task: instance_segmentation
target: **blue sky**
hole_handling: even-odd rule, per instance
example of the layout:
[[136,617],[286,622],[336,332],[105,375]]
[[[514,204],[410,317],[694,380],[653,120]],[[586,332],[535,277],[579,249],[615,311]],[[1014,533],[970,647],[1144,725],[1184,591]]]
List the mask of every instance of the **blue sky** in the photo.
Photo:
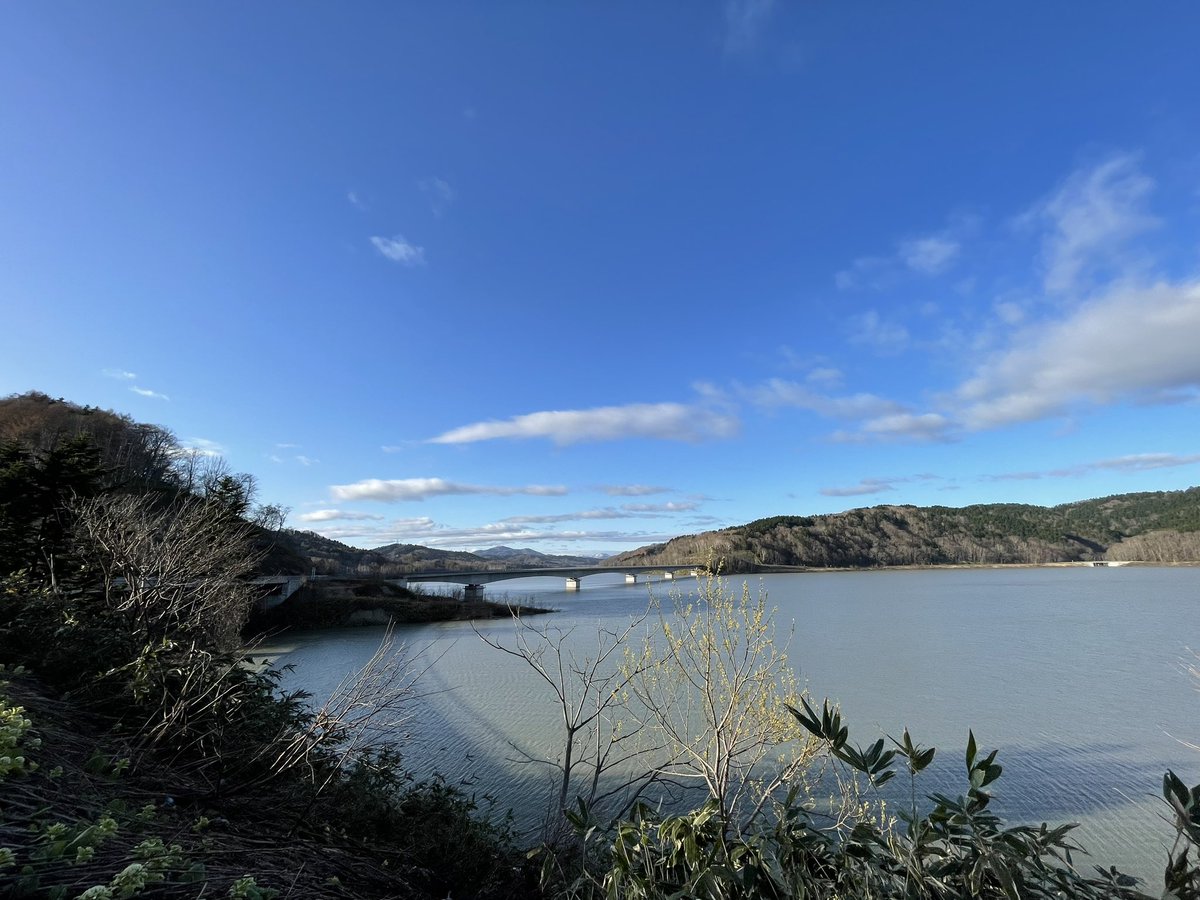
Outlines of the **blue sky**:
[[364,547],[397,541],[445,547],[530,546],[549,552],[613,551],[774,514],[812,514],[881,503],[1061,502],[1113,493],[1200,485],[1200,74],[1200,7],[1188,2],[1059,4],[851,3],[718,0],[662,3],[105,3],[6,4],[0,11],[0,392],[38,390],[154,422],[260,479],[261,499],[291,506],[290,523]]

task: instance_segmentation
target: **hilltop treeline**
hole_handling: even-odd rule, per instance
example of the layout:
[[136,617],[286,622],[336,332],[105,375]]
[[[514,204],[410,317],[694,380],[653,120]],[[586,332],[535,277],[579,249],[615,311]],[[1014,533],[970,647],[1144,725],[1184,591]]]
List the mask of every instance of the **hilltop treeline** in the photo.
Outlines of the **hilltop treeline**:
[[617,561],[650,564],[692,564],[712,558],[722,559],[728,571],[742,572],[766,565],[829,568],[964,564],[1039,564],[1110,559],[1167,563],[1200,561],[1200,487],[1181,491],[1124,494],[1048,507],[1019,504],[986,504],[960,508],[884,505],[819,516],[776,516],[717,531],[681,537],[624,554]]

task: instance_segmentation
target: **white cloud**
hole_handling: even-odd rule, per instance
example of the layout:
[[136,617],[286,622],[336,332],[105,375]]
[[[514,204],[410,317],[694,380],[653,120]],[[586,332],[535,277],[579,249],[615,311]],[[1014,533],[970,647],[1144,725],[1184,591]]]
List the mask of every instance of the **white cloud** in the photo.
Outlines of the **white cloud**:
[[884,287],[888,281],[885,275],[891,268],[891,259],[880,257],[865,256],[855,259],[849,268],[838,271],[835,275],[835,284],[838,289],[844,291],[867,287],[878,289]]
[[727,54],[734,54],[748,51],[754,47],[774,8],[774,0],[725,0],[724,11],[726,29],[724,49]]
[[946,229],[930,234],[902,239],[895,244],[895,250],[889,255],[869,255],[855,258],[849,266],[835,274],[835,284],[841,290],[868,288],[878,290],[888,287],[907,271],[926,276],[936,276],[950,270],[960,255],[964,236],[971,234],[978,226],[978,220],[972,216],[956,216]]
[[451,185],[444,179],[435,176],[431,176],[417,181],[418,188],[429,197],[432,212],[437,216],[441,216],[453,202],[456,195]]
[[[1200,454],[1182,455],[1167,453],[1143,453],[1102,460],[1087,464],[1087,468],[1128,471],[1143,471],[1195,464],[1200,462]],[[1057,470],[1051,474],[1058,474]]]
[[353,206],[361,211],[365,211],[367,207],[365,203],[355,191],[348,191],[346,197],[347,201]]
[[385,257],[406,266],[416,266],[425,264],[425,249],[410,243],[401,235],[396,235],[391,238],[376,236],[369,238],[372,245]]
[[629,485],[604,485],[600,487],[603,492],[611,496],[646,496],[661,493],[672,493],[673,489],[660,486],[636,484]]
[[747,397],[758,406],[766,408],[789,407],[805,409],[826,417],[852,419],[877,416],[904,411],[903,405],[869,393],[863,393],[841,396],[831,396],[819,393],[804,385],[781,379],[771,379],[763,384],[745,391]]
[[870,345],[886,351],[898,351],[906,345],[909,339],[909,332],[901,325],[883,320],[877,311],[871,310],[863,314],[852,318],[851,323],[855,330],[850,336],[851,343]]
[[910,270],[928,275],[936,275],[948,269],[960,251],[960,243],[944,235],[936,235],[903,241],[899,244],[898,257]]
[[523,515],[507,517],[501,520],[501,524],[547,524],[574,521],[627,519],[644,517],[633,512],[611,508],[600,508],[559,514]]
[[856,485],[845,487],[832,487],[819,489],[821,495],[833,497],[842,497],[870,495],[896,490],[893,484],[890,480],[870,478],[864,478]]
[[1025,310],[1020,304],[1009,301],[999,301],[994,306],[995,313],[1004,323],[1010,326],[1020,324],[1025,318]]
[[1093,167],[1076,171],[1051,195],[1018,218],[1017,225],[1044,224],[1050,229],[1043,242],[1046,291],[1053,293],[1070,293],[1080,286],[1094,270],[1113,270],[1115,260],[1120,263],[1122,245],[1132,237],[1157,225],[1158,221],[1145,210],[1145,202],[1154,187],[1154,181],[1139,171],[1137,155],[1119,153]]
[[334,509],[323,509],[298,515],[299,522],[311,523],[340,520],[383,520],[385,516]]
[[154,399],[169,400],[168,396],[162,393],[135,385],[130,387],[130,391],[141,396]]
[[295,460],[304,466],[308,467],[319,463],[319,460],[303,455],[295,455]]
[[538,485],[515,487],[474,485],[450,482],[440,478],[412,478],[388,480],[369,479],[346,485],[335,485],[330,487],[331,496],[338,501],[372,500],[386,502],[398,502],[421,501],[433,496],[462,495],[506,495],[560,496],[569,493],[564,486]]
[[674,403],[658,403],[594,408],[592,409],[536,412],[502,421],[493,420],[460,427],[430,439],[431,443],[456,444],[498,439],[518,439],[547,438],[560,445],[591,441],[604,441],[641,438],[695,442],[707,439],[729,437],[737,432],[739,424],[735,416],[716,412],[699,406]]
[[191,438],[180,442],[179,447],[181,452],[187,454],[195,456],[214,457],[225,455],[225,448],[219,443],[210,439],[200,438]]
[[830,367],[820,367],[812,369],[805,377],[805,380],[810,383],[820,385],[827,388],[836,388],[841,386],[844,381],[844,375],[840,370]]
[[1070,315],[1056,322],[1042,323],[1017,336],[1010,348],[984,363],[955,393],[967,428],[979,430],[1059,415],[1078,405],[1107,405],[1126,399],[1155,403],[1197,392],[1200,381],[1200,281],[1173,284],[1161,283],[1146,287],[1120,286],[1104,297],[1075,309]]
[[135,373],[119,369],[106,368],[102,370],[102,374],[106,377],[121,380],[132,380],[137,377]]
[[621,508],[627,511],[637,513],[672,513],[698,510],[699,504],[695,502],[685,501],[669,501],[664,503],[652,504],[623,504]]
[[1200,454],[1184,455],[1169,453],[1142,453],[1084,463],[1052,470],[1015,472],[985,477],[989,481],[1034,480],[1046,477],[1053,478],[1081,477],[1099,470],[1110,471],[1137,472],[1185,466],[1200,463]]
[[837,442],[852,443],[879,441],[913,441],[917,442],[950,441],[955,427],[953,421],[940,413],[923,413],[901,412],[868,419],[862,424],[857,432],[837,432],[831,438]]

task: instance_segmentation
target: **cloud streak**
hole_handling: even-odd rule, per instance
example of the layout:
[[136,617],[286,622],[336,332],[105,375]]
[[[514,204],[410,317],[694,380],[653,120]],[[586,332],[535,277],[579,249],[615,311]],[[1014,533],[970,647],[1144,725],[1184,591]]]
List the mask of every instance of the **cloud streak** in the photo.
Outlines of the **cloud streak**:
[[137,395],[153,399],[166,400],[170,399],[167,395],[153,390],[134,385],[128,389]]
[[366,500],[384,502],[409,502],[422,501],[431,497],[458,495],[494,495],[507,496],[520,494],[538,496],[560,496],[568,494],[567,487],[550,485],[533,485],[518,487],[474,485],[452,482],[437,477],[384,480],[380,479],[367,479],[351,484],[330,486],[330,494],[334,500],[346,502]]
[[776,0],[725,0],[724,13],[726,30],[724,48],[726,54],[736,54],[748,52],[755,46],[773,11]]
[[409,267],[419,266],[425,264],[425,249],[409,242],[401,235],[396,235],[390,238],[374,236],[369,239],[371,243],[381,255],[390,260]]
[[663,493],[672,493],[673,489],[661,486],[634,484],[629,485],[604,485],[599,488],[610,496],[645,496]]
[[430,439],[431,444],[461,444],[500,439],[548,439],[558,445],[631,439],[649,439],[691,442],[730,437],[738,431],[739,423],[736,417],[697,406],[677,403],[660,403],[603,407],[581,410],[546,411],[517,416],[507,420],[494,420],[462,426]]
[[1119,153],[1093,167],[1075,172],[1055,191],[1017,219],[1019,227],[1041,222],[1049,228],[1042,247],[1045,268],[1044,287],[1049,293],[1069,293],[1081,286],[1090,273],[1111,267],[1114,258],[1120,259],[1120,250],[1129,239],[1160,224],[1145,209],[1146,200],[1154,188],[1154,181],[1139,171],[1137,155]]
[[321,509],[299,515],[297,520],[307,523],[315,523],[340,520],[359,521],[373,520],[378,521],[384,520],[385,516],[334,509]]
[[872,495],[896,490],[894,484],[890,481],[882,479],[864,478],[856,485],[844,487],[829,487],[820,489],[819,493],[824,496],[835,497],[844,497]]
[[1059,478],[1080,477],[1099,471],[1141,472],[1192,465],[1200,463],[1200,454],[1184,455],[1168,453],[1142,453],[1095,461],[1052,470],[1016,472],[987,476],[985,481],[1035,480],[1045,478]]

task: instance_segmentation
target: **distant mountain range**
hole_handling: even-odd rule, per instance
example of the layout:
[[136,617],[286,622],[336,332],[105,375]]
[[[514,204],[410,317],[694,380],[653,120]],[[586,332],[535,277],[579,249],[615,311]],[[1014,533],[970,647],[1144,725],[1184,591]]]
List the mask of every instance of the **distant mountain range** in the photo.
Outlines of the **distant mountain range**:
[[443,550],[416,545],[395,543],[369,550],[354,548],[310,531],[289,530],[282,532],[281,539],[291,545],[296,552],[308,558],[312,567],[322,574],[360,575],[364,577],[393,577],[413,572],[436,572],[487,571],[529,568],[547,568],[597,565],[603,557],[596,556],[552,555],[529,549],[517,549],[501,546],[475,552]]
[[765,566],[844,568],[913,565],[1041,563],[1099,560],[1147,561],[1159,563],[1200,562],[1200,487],[1179,491],[1124,494],[1048,507],[1018,504],[987,504],[960,508],[884,505],[819,516],[776,516],[725,529],[677,538],[612,557],[610,563],[688,565],[718,560],[727,572],[747,572]]

